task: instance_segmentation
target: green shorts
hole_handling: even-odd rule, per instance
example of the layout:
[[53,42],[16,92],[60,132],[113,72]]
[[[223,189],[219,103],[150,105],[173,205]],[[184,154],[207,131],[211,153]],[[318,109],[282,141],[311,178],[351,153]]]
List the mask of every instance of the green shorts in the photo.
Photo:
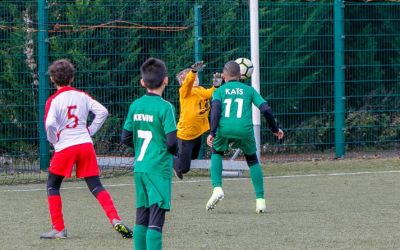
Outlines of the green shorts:
[[232,143],[232,147],[234,148],[238,148],[242,150],[244,154],[249,155],[255,154],[257,150],[255,141],[254,136],[254,135],[244,138],[229,138],[221,136],[217,134],[213,142],[213,148],[217,151],[225,151],[229,149],[229,145]]
[[155,204],[160,208],[167,210],[170,210],[171,206],[172,179],[173,178],[164,178],[160,176],[150,174],[141,172],[134,172],[134,180],[136,188],[136,208],[144,207],[148,208]]

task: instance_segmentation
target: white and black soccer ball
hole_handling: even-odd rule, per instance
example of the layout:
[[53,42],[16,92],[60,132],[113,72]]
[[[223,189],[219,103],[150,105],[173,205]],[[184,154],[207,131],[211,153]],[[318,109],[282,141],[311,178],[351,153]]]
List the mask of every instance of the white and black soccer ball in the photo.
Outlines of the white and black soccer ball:
[[239,64],[240,68],[241,78],[242,81],[244,81],[248,80],[251,76],[254,68],[252,63],[251,60],[250,60],[246,58],[239,58],[234,61]]

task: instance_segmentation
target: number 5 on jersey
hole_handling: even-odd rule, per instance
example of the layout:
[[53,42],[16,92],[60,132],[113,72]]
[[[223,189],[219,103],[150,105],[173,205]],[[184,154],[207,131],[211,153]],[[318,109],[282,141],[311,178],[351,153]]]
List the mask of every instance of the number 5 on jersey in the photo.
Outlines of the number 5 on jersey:
[[139,130],[138,131],[138,138],[144,139],[144,140],[141,147],[139,157],[138,155],[137,161],[142,161],[144,157],[146,151],[152,138],[152,133],[151,131]]
[[73,124],[71,125],[72,124],[68,124],[67,123],[66,128],[76,128],[78,124],[78,118],[74,113],[73,115],[73,110],[78,108],[77,107],[76,105],[75,105],[71,105],[73,106],[67,106],[68,109],[67,114],[69,120],[73,119]]

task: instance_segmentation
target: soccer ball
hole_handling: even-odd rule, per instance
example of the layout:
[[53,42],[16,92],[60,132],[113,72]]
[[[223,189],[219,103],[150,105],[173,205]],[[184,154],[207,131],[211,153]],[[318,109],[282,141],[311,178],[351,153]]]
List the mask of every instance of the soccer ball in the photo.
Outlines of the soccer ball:
[[253,72],[253,66],[252,61],[246,58],[239,58],[234,61],[239,64],[240,68],[241,78],[239,78],[243,81],[244,81],[248,80],[251,76]]

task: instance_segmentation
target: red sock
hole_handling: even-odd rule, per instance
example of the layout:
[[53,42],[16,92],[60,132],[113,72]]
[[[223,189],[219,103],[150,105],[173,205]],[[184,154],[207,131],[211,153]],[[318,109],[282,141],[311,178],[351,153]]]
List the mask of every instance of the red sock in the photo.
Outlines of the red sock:
[[59,195],[50,195],[52,196],[48,196],[48,202],[50,215],[53,227],[55,229],[58,231],[61,231],[65,228],[64,223],[62,211],[62,203],[61,196]]
[[110,222],[112,225],[112,220],[115,219],[120,220],[120,218],[115,207],[111,197],[107,190],[104,190],[99,193],[98,194],[96,198],[97,198]]

